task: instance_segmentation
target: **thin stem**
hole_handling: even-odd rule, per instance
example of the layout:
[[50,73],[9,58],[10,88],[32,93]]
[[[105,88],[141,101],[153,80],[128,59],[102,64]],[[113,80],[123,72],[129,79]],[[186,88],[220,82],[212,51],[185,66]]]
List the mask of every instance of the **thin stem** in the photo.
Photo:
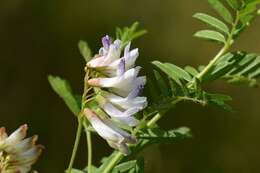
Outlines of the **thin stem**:
[[[81,117],[81,113],[79,113],[78,118],[78,125],[76,134],[76,138],[74,144],[72,153],[68,168],[68,173],[71,173],[75,159],[77,152],[81,136],[83,124],[83,120],[84,120],[82,116]],[[87,81],[89,77],[89,73],[90,73],[88,69],[86,69],[86,73],[84,79],[84,89],[82,97],[82,100],[81,111],[84,109],[85,105],[84,100],[86,99],[87,95],[87,94],[89,90],[87,83]]]
[[[115,166],[124,156],[121,152],[118,152],[113,158],[110,162],[106,167],[104,171],[101,173],[110,173],[110,172]],[[154,125],[163,115],[166,111],[165,112],[159,113],[156,114],[152,119],[148,121],[146,127],[148,127],[148,128]],[[183,98],[178,98],[171,103],[174,105],[183,100],[185,99]]]
[[87,138],[88,153],[88,164],[87,162],[88,168],[88,173],[91,173],[92,171],[91,172],[92,168],[92,143],[91,136],[91,132],[87,130],[86,132]]
[[157,113],[151,120],[147,122],[147,127],[152,127],[162,116],[162,114],[161,113]]
[[78,119],[78,126],[77,130],[76,137],[73,149],[72,154],[69,165],[68,169],[68,173],[71,173],[72,169],[75,159],[77,151],[81,136],[82,128],[82,121],[80,116]]
[[233,36],[236,29],[236,27],[238,24],[240,16],[239,17],[239,12],[236,13],[236,18],[232,26],[232,28],[230,34],[229,34],[226,42],[219,52],[217,54],[209,63],[202,71],[198,74],[197,79],[202,80],[203,76],[209,72],[207,71],[210,71],[217,61],[228,51],[233,43]]
[[121,152],[117,152],[116,154],[106,167],[102,173],[110,173],[111,171],[114,167],[124,156]]

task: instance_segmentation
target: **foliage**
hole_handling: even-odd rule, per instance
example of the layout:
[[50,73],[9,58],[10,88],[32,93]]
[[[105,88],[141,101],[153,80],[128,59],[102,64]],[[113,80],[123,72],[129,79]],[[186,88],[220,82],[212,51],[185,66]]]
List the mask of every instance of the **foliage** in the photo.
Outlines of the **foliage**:
[[[193,17],[208,25],[210,29],[204,29],[195,33],[193,36],[214,42],[222,46],[220,50],[212,60],[206,65],[200,66],[196,68],[189,66],[182,68],[171,63],[155,61],[152,62],[153,66],[154,79],[148,79],[148,88],[150,92],[149,105],[143,112],[137,114],[140,120],[139,125],[132,129],[128,129],[132,134],[137,136],[139,140],[138,144],[131,146],[132,154],[129,156],[125,156],[115,150],[110,156],[102,159],[101,165],[97,168],[90,162],[86,169],[82,170],[68,168],[68,173],[82,173],[86,172],[91,173],[122,173],[126,172],[131,173],[144,173],[144,159],[136,154],[150,144],[166,142],[174,142],[189,138],[191,137],[190,129],[185,127],[169,130],[162,130],[157,123],[157,122],[165,113],[176,105],[179,101],[188,101],[203,105],[214,105],[231,112],[232,108],[226,103],[232,100],[230,96],[218,93],[210,93],[203,88],[204,84],[221,79],[230,83],[247,83],[251,86],[257,86],[257,81],[260,74],[260,56],[255,53],[249,53],[239,50],[230,52],[230,49],[237,37],[251,24],[257,13],[257,6],[260,2],[260,0],[228,0],[224,1],[216,0],[208,0],[209,4],[221,18],[215,17],[211,15],[203,13],[196,13]],[[79,115],[84,104],[77,101],[77,97],[73,94],[68,82],[58,77],[49,76],[48,78],[51,85],[54,90],[65,102],[68,107],[75,115]],[[122,48],[128,43],[146,33],[146,30],[137,30],[139,23],[134,23],[131,27],[116,28],[116,37],[122,40],[123,44]],[[92,56],[91,51],[86,42],[80,40],[79,45],[80,51],[87,63]],[[79,128],[83,124],[86,131],[90,132],[91,127],[84,121],[79,118]],[[82,98],[88,98],[87,91],[84,91]],[[99,92],[95,88],[94,93]],[[74,164],[72,159],[70,166]],[[95,103],[90,100],[89,104]],[[95,72],[91,74],[95,76]],[[90,74],[86,74],[86,78]],[[91,159],[91,154],[88,158]]]

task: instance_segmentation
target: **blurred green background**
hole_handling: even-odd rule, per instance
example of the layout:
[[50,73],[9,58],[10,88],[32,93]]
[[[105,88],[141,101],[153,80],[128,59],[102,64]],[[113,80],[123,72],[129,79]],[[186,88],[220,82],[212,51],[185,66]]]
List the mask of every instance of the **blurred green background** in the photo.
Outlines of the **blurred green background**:
[[[0,126],[5,126],[11,131],[24,123],[28,123],[30,127],[30,135],[37,133],[40,137],[40,141],[46,148],[40,160],[34,167],[42,173],[60,173],[66,168],[70,157],[76,128],[76,120],[55,93],[50,88],[46,76],[50,74],[60,75],[68,79],[76,92],[80,93],[82,89],[82,84],[84,61],[81,57],[77,48],[77,44],[80,39],[87,40],[93,51],[97,51],[100,46],[100,38],[106,34],[114,35],[114,27],[129,25],[138,20],[142,27],[148,30],[148,34],[132,44],[140,49],[140,55],[138,63],[147,69],[151,69],[150,61],[157,59],[170,62],[180,66],[206,64],[219,48],[214,44],[208,43],[192,37],[192,33],[205,26],[191,17],[196,12],[207,12],[214,14],[208,5],[206,1],[194,0],[176,1],[168,0],[41,0],[0,0]],[[246,173],[260,173],[259,163],[260,157],[260,115],[259,104],[260,90],[249,88],[245,86],[232,86],[219,81],[206,87],[210,91],[217,91],[230,94],[234,99],[231,105],[236,109],[236,113],[228,113],[213,107],[203,108],[197,104],[181,103],[160,122],[166,129],[181,126],[190,126],[195,138],[174,144],[166,144],[153,146],[142,152],[146,159],[146,173],[229,173],[233,172]],[[257,19],[253,24],[240,38],[234,47],[252,52],[260,53],[260,38],[259,33],[260,19]],[[103,156],[108,154],[112,151],[100,137],[94,137],[94,163],[99,165],[99,159]],[[75,166],[81,168],[86,164],[86,144],[83,137]]]

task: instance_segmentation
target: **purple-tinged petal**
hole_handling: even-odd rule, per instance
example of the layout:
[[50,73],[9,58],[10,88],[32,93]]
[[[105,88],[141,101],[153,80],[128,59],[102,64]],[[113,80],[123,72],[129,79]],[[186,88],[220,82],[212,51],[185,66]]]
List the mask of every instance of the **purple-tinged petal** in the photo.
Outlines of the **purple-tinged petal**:
[[125,60],[123,57],[120,61],[119,66],[118,64],[117,76],[122,76],[125,72]]
[[110,103],[106,103],[103,107],[104,111],[111,117],[117,118],[120,117],[128,117],[132,116],[141,110],[141,109],[137,107],[133,107],[128,109],[124,111],[122,111],[117,108]]
[[117,118],[112,118],[116,120],[114,121],[117,121],[121,123],[125,124],[131,127],[137,126],[139,122],[140,121],[133,117],[119,117]]
[[128,98],[128,99],[132,99],[140,95],[142,92],[144,88],[144,84],[142,82],[140,85],[136,85],[133,90],[129,93]]
[[121,40],[117,39],[118,40],[115,40],[113,44],[114,44],[116,50],[119,50],[121,46]]
[[136,143],[136,139],[130,134],[123,130],[117,127],[110,119],[104,118],[101,119],[95,112],[87,108],[84,111],[84,115],[86,116],[93,127],[97,132],[100,136],[109,141],[113,141],[115,143],[120,143],[122,142],[129,143],[133,144]]
[[130,48],[131,44],[131,42],[129,42],[125,48],[124,51],[124,55],[125,57],[129,55]]
[[103,37],[102,40],[103,47],[107,50],[109,49],[109,47],[112,43],[112,42],[111,38],[107,35]]

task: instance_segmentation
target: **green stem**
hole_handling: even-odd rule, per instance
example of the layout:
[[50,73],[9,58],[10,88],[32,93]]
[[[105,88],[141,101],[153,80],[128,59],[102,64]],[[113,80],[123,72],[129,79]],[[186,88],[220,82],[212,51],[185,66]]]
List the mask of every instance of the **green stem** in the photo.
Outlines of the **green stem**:
[[116,154],[106,167],[102,173],[110,173],[111,171],[114,167],[124,156],[121,152],[117,152]]
[[219,52],[217,54],[209,63],[197,76],[197,80],[198,79],[201,81],[204,76],[209,72],[207,71],[210,71],[217,61],[228,51],[233,43],[234,39],[233,41],[233,36],[234,34],[239,21],[239,12],[237,12],[235,21],[234,22],[232,26],[232,28],[230,34],[229,34],[226,42]]
[[[110,172],[115,166],[124,156],[121,152],[118,152],[113,158],[111,161],[106,167],[102,173],[110,173]],[[147,122],[147,126],[145,127],[149,127],[148,128],[153,126],[163,115],[163,113],[167,112],[166,111],[162,113],[157,113],[152,119]],[[181,101],[181,100],[185,100],[182,98],[178,98],[171,103],[174,105]]]
[[151,120],[147,122],[147,127],[152,127],[162,116],[162,114],[161,113],[157,113]]
[[82,128],[82,120],[79,116],[78,121],[78,126],[77,130],[76,137],[73,149],[72,154],[69,165],[68,169],[68,173],[71,173],[75,159],[77,151],[81,136]]
[[87,130],[86,132],[87,138],[88,152],[88,164],[87,162],[88,168],[88,173],[91,173],[92,171],[91,172],[92,168],[92,143],[91,136],[91,132]]

